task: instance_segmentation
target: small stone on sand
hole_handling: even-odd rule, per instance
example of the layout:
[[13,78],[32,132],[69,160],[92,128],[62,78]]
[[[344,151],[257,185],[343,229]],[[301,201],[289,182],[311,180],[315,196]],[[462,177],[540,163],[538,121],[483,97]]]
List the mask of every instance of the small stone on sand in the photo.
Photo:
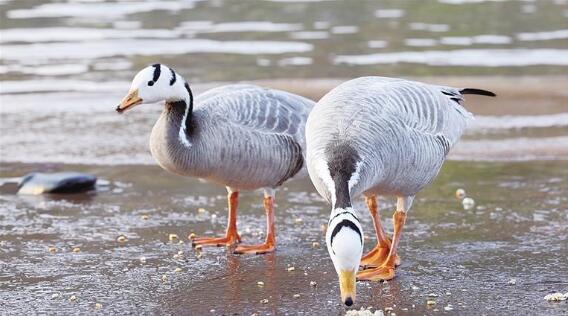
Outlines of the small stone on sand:
[[69,299],[70,302],[76,302],[78,299],[78,297],[74,295],[72,295]]
[[178,273],[183,271],[182,268],[178,267],[175,269],[175,272],[179,272]]
[[120,243],[124,243],[127,242],[128,239],[127,238],[125,235],[119,235],[116,239],[116,241]]
[[147,261],[146,257],[142,257],[139,259],[141,263],[146,263]]
[[179,239],[177,238],[179,238],[177,234],[169,234],[168,238],[169,238],[170,241],[175,241]]
[[103,305],[100,303],[95,303],[95,309],[99,310],[102,309]]
[[458,190],[457,188],[455,195],[457,199],[462,200],[466,197],[466,193],[464,189],[460,188]]
[[559,292],[555,293],[549,294],[544,297],[544,299],[550,302],[555,302],[564,301],[568,299],[568,293],[565,293],[563,294]]
[[310,286],[315,287],[317,286],[317,282],[313,281],[311,281],[310,284]]
[[60,294],[59,293],[56,293],[52,294],[51,298],[54,299],[61,297],[60,296]]
[[295,271],[295,267],[291,266],[292,267],[288,267],[287,270],[287,271],[292,272],[290,271]]
[[53,246],[49,246],[48,248],[48,252],[53,253],[55,253],[57,251],[56,247]]
[[81,252],[81,249],[78,247],[74,247],[72,250],[72,252],[77,253]]
[[313,248],[318,248],[320,245],[320,243],[318,242],[313,242],[312,245]]
[[168,279],[167,275],[163,274],[165,275],[162,275],[161,280],[164,284],[165,283],[169,280]]
[[513,278],[509,280],[508,284],[511,285],[516,285],[516,281],[517,283],[516,279]]
[[268,299],[262,299],[260,302],[260,303],[265,304],[267,304],[269,302]]
[[474,208],[475,204],[475,203],[474,199],[470,198],[466,198],[462,200],[462,205],[465,210],[470,210]]
[[141,219],[144,220],[148,220],[150,217],[151,216],[145,214],[141,216]]
[[432,306],[436,305],[436,301],[434,300],[429,299],[429,300],[426,301],[426,303],[428,306]]
[[259,287],[263,287],[264,286],[264,282],[262,281],[258,281],[257,284]]
[[300,294],[294,294],[293,297],[296,298],[300,298]]

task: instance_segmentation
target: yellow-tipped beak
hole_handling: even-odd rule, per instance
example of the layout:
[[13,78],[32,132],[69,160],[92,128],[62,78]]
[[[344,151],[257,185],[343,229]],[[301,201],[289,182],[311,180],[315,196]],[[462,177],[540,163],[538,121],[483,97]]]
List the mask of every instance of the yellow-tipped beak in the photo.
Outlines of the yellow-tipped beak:
[[341,298],[342,301],[345,305],[350,306],[354,303],[356,296],[356,272],[348,270],[341,270],[339,273],[340,286]]
[[120,104],[117,106],[116,110],[119,114],[130,108],[142,103],[143,100],[138,96],[138,89],[131,91],[128,95],[124,97]]

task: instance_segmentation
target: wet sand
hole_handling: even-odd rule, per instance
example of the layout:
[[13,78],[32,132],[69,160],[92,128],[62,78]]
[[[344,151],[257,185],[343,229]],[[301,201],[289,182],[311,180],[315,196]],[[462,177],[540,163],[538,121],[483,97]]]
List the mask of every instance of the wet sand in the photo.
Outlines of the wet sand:
[[[188,234],[222,234],[226,218],[225,189],[191,179],[170,175],[155,166],[131,165],[115,166],[3,163],[0,168],[0,177],[6,179],[34,170],[49,171],[71,170],[86,171],[98,175],[101,181],[97,191],[80,195],[16,196],[14,184],[0,185],[0,309],[3,314],[89,314],[96,311],[96,302],[101,304],[99,314],[186,314],[191,315],[270,314],[341,315],[346,311],[338,299],[338,282],[326,250],[321,225],[327,222],[329,209],[314,191],[308,180],[290,182],[278,192],[276,214],[278,251],[268,255],[234,255],[224,248],[204,248],[201,259],[187,240]],[[358,298],[354,307],[392,308],[397,315],[418,314],[501,315],[535,314],[562,315],[568,310],[568,303],[548,303],[543,298],[547,293],[568,291],[568,208],[568,164],[564,161],[541,161],[496,163],[450,161],[446,164],[435,183],[419,195],[410,213],[400,247],[402,262],[393,281],[384,283],[358,283]],[[244,192],[240,201],[239,228],[244,242],[260,242],[265,228],[260,192]],[[465,211],[453,195],[457,188],[464,188],[477,204],[475,210]],[[357,206],[363,218],[367,250],[374,244],[371,222],[361,200]],[[380,202],[381,214],[388,231],[392,230],[393,199]],[[426,306],[429,294],[435,294],[436,306]],[[124,244],[115,240],[122,233],[128,239]],[[177,234],[182,242],[169,240],[169,234]],[[81,248],[77,254],[71,250],[75,247]],[[453,311],[443,311],[450,304]]]

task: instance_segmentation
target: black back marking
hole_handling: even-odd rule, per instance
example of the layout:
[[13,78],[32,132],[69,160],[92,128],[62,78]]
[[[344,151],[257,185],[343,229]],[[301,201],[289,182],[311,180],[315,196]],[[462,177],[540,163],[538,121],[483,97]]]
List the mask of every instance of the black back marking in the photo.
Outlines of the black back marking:
[[338,144],[333,144],[327,147],[325,153],[327,158],[330,175],[335,184],[336,198],[335,208],[346,208],[351,206],[351,200],[349,192],[348,183],[352,174],[356,171],[356,164],[360,159],[360,157],[356,150],[347,143],[336,143]]
[[359,235],[360,239],[362,245],[363,243],[362,234],[356,224],[349,220],[345,219],[344,219],[335,226],[332,232],[330,240],[331,246],[333,251],[333,241],[335,237],[343,227],[346,227],[351,229],[356,232]]
[[170,70],[172,77],[170,80],[169,85],[172,86],[176,81],[176,74],[174,70],[170,68]]
[[480,95],[494,97],[497,95],[495,93],[487,90],[471,88],[463,88],[465,89],[461,89],[460,92],[462,94],[469,94]]
[[328,221],[328,226],[330,225],[333,220],[337,217],[341,215],[346,215],[344,214],[350,215],[356,220],[359,222],[359,219],[351,212],[347,211],[343,211],[338,213],[334,216]]
[[154,67],[153,78],[151,81],[148,81],[148,85],[151,86],[153,86],[155,82],[157,82],[160,76],[161,70],[161,65],[159,64],[153,64],[152,67]]

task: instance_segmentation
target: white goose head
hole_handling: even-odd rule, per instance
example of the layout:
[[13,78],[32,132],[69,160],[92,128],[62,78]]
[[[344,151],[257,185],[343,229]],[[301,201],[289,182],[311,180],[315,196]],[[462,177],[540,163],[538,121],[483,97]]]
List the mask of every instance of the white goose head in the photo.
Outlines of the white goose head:
[[164,65],[158,64],[154,64],[143,69],[137,73],[132,82],[129,92],[123,99],[116,109],[117,112],[121,113],[137,105],[142,104],[155,103],[163,101],[169,102],[182,101],[186,101],[191,102],[190,90],[186,81],[172,69]]
[[361,225],[354,209],[350,207],[338,208],[334,209],[330,216],[330,220],[326,234],[326,238],[327,248],[339,278],[340,284],[341,299],[344,304],[351,306],[355,300],[356,296],[356,274],[358,270],[363,251],[363,233]]

